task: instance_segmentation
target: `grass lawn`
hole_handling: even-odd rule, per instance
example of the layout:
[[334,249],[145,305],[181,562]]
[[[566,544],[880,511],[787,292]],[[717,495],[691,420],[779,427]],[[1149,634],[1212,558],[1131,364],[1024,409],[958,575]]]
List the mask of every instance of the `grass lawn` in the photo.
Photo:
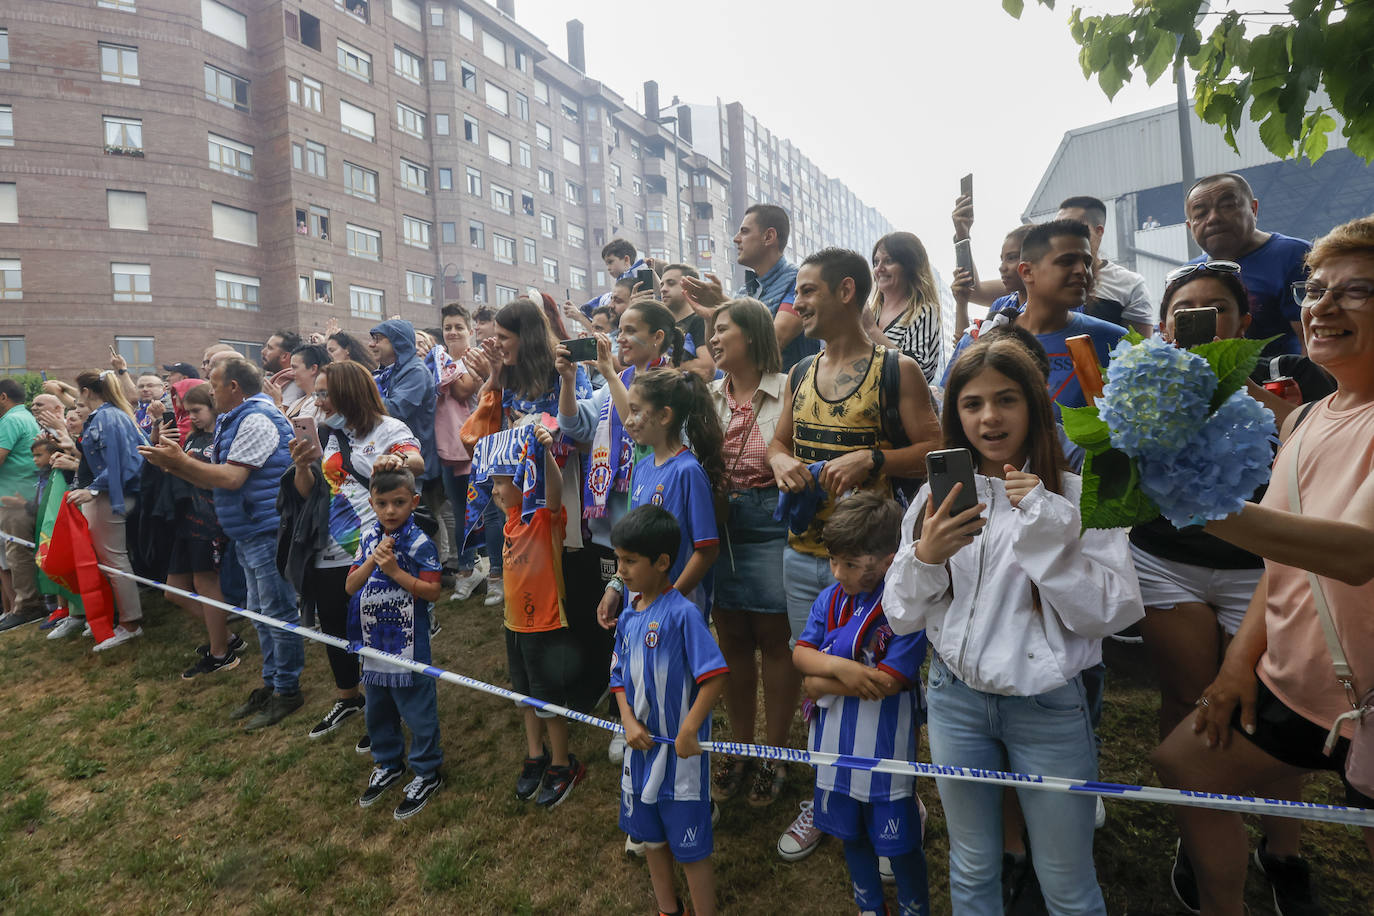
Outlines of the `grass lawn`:
[[[307,646],[306,708],[265,732],[245,736],[226,716],[258,682],[256,640],[246,623],[234,624],[253,647],[238,669],[187,683],[178,678],[203,636],[173,607],[150,595],[145,638],[102,655],[91,654],[89,640],[46,641],[35,626],[0,634],[0,912],[12,914],[147,913],[276,913],[647,914],[654,908],[646,868],[624,856],[617,828],[618,770],[605,760],[606,734],[575,725],[572,749],[590,765],[588,779],[553,813],[514,799],[513,784],[524,749],[518,710],[511,703],[452,685],[439,685],[447,784],[422,813],[402,824],[391,819],[399,786],[368,811],[355,804],[372,764],[352,748],[363,727],[359,716],[326,740],[308,741],[305,732],[331,704],[333,691],[322,646]],[[839,844],[829,839],[804,863],[784,864],[773,851],[776,839],[811,792],[806,773],[796,771],[781,801],[767,810],[727,804],[716,832],[714,862],[722,911],[734,913],[845,914],[854,912]],[[1179,913],[1166,881],[1175,839],[1169,810],[1161,806],[1109,802],[1107,827],[1096,837],[1097,866],[1112,914]],[[1102,777],[1129,783],[1153,783],[1146,760],[1155,732],[1156,694],[1131,647],[1113,647],[1104,722]],[[1303,843],[1331,916],[1374,913],[1374,877],[1355,828],[1310,825]],[[497,684],[507,683],[500,615],[475,600],[442,606],[443,632],[435,639],[435,664]],[[935,786],[923,779],[920,792],[931,812],[927,841],[934,913],[948,913],[946,842]],[[1247,897],[1253,914],[1273,913],[1267,887],[1252,867]],[[1309,790],[1313,799],[1339,801],[1339,783],[1322,777]]]

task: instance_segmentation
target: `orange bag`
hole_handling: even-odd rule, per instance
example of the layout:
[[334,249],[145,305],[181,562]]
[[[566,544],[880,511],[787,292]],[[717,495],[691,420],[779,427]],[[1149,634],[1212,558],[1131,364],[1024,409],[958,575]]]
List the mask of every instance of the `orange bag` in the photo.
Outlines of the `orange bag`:
[[464,422],[460,430],[460,440],[470,453],[474,450],[477,441],[483,437],[500,431],[502,426],[502,390],[488,387],[481,395],[477,406]]

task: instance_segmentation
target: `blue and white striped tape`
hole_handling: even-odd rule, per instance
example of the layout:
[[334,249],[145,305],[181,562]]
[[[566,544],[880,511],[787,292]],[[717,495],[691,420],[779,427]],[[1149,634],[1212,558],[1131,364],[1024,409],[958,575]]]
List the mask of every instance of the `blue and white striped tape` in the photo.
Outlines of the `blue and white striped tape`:
[[[1247,814],[1264,814],[1374,829],[1374,810],[1335,805],[1085,780],[882,758],[873,758],[736,742],[708,741],[700,745],[707,752],[816,766],[824,765],[892,774],[1001,785],[1010,787],[1091,795],[1118,800],[1189,806]],[[131,573],[100,565],[102,571],[226,610],[259,623],[298,633],[302,637],[360,655],[386,661],[442,681],[456,684],[612,732],[624,732],[620,724],[509,690],[474,678],[367,647],[296,624],[292,624]],[[0,532],[0,540],[8,540],[33,548],[33,542]],[[671,737],[653,736],[656,743],[673,744]]]

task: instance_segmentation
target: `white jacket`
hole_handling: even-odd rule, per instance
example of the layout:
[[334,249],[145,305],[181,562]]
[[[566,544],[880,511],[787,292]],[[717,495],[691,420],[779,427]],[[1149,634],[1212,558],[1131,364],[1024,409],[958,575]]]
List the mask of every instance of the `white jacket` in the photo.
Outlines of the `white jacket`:
[[[1101,659],[1101,639],[1143,618],[1144,610],[1125,529],[1080,531],[1080,477],[1064,472],[1062,497],[1038,485],[1013,509],[1001,479],[975,475],[978,501],[987,505],[987,525],[971,545],[960,550],[946,565],[931,566],[916,558],[913,536],[915,522],[925,511],[930,486],[924,486],[905,515],[900,549],[886,576],[884,610],[894,633],[903,634],[925,629],[931,644],[958,679],[980,691],[1001,695],[1034,696],[1059,687]],[[1038,585],[1042,611],[1035,611],[1030,584]]]

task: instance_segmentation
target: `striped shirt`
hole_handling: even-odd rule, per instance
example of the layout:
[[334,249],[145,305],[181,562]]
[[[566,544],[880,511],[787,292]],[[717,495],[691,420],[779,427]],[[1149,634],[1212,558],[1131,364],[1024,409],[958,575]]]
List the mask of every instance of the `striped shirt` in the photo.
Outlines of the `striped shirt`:
[[917,362],[928,383],[934,384],[938,377],[942,341],[939,302],[915,310],[907,323],[901,323],[904,316],[899,314],[882,332],[891,341],[899,351],[909,356]]
[[[635,718],[652,734],[675,740],[703,682],[729,670],[698,607],[671,588],[643,609],[628,608],[619,616],[609,684],[612,692],[623,692]],[[672,744],[654,743],[648,752],[627,748],[620,787],[643,803],[652,804],[660,800],[701,801],[709,798],[708,754],[679,759]],[[696,736],[703,742],[710,739],[710,716],[706,717]]]

